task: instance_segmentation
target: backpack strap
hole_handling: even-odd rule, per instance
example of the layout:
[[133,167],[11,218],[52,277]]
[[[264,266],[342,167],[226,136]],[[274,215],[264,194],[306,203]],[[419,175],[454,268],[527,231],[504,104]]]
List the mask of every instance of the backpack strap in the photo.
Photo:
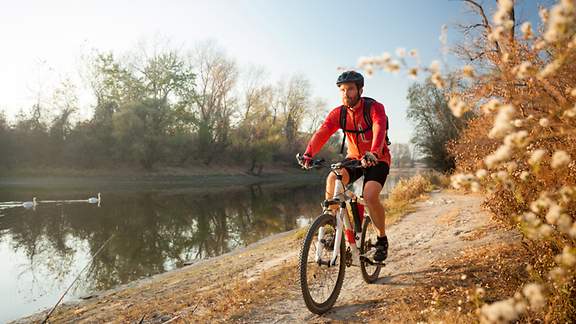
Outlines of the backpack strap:
[[341,146],[340,154],[343,154],[346,137],[346,121],[347,115],[346,108],[343,104],[341,107],[340,105],[340,128],[342,129],[343,137],[342,143]]
[[389,139],[388,134],[389,125],[388,116],[387,117],[386,131],[386,136],[385,141],[386,139],[386,143],[389,147],[391,144],[391,143]]
[[371,103],[375,100],[370,98],[366,98],[362,97],[365,99],[364,116],[367,126],[365,130],[359,131],[355,129],[346,129],[347,109],[344,105],[340,106],[340,127],[343,132],[343,138],[341,147],[340,154],[344,154],[344,148],[346,137],[346,133],[362,134],[372,127],[372,122],[371,117],[369,112]]
[[[375,100],[371,98],[367,97],[364,97],[365,101],[364,114],[364,118],[368,126],[367,129],[371,129],[372,125],[371,110],[371,105]],[[388,136],[389,124],[389,119],[387,115],[386,117],[386,136],[385,140],[387,145],[391,145],[391,143]]]
[[371,129],[372,127],[371,107],[372,104],[375,100],[371,98],[367,97],[364,97],[364,109],[363,111],[364,119],[367,125],[366,130]]

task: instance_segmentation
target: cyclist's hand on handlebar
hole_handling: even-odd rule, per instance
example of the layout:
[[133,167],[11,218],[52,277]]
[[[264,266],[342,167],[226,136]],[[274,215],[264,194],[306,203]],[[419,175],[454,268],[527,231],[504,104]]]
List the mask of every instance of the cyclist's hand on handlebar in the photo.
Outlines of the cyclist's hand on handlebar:
[[312,157],[309,155],[305,153],[303,154],[297,154],[297,160],[299,165],[304,169],[308,170],[312,168]]
[[361,160],[362,167],[366,168],[369,167],[375,166],[378,162],[378,159],[374,153],[370,152],[366,152]]

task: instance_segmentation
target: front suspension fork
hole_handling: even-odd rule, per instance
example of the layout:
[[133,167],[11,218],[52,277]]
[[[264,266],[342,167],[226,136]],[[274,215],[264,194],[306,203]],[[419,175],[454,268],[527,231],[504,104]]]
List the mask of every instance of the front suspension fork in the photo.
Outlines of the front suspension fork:
[[349,246],[351,250],[353,260],[359,259],[359,251],[358,246],[360,243],[360,238],[356,239],[355,236],[354,231],[350,223],[346,207],[346,203],[342,201],[341,207],[336,218],[337,222],[336,227],[336,232],[334,244],[334,249],[332,253],[332,257],[330,261],[330,266],[334,266],[340,252],[340,245],[343,238],[343,233],[345,230],[348,238]]

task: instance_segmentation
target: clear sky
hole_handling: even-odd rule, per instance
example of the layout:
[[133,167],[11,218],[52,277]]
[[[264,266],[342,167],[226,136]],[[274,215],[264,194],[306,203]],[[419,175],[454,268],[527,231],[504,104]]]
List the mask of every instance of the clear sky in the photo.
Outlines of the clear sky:
[[[0,39],[2,43],[0,54],[0,108],[11,118],[22,108],[28,109],[33,102],[40,85],[56,83],[67,77],[77,80],[82,56],[92,48],[121,54],[134,48],[141,41],[160,36],[169,39],[171,44],[184,50],[193,48],[197,42],[212,39],[243,67],[250,65],[262,66],[269,71],[271,81],[297,73],[302,74],[311,81],[314,96],[324,98],[332,108],[339,104],[338,93],[334,83],[340,66],[354,67],[359,57],[387,52],[394,53],[396,48],[417,49],[424,65],[442,57],[438,38],[443,24],[448,26],[448,39],[449,45],[459,38],[455,23],[468,21],[467,7],[460,1],[438,0],[369,1],[311,0],[270,1],[262,0],[161,1],[79,0],[31,0],[11,1],[3,0],[0,6]],[[391,121],[390,138],[395,142],[409,142],[411,126],[405,119],[407,89],[412,81],[402,73],[397,75],[379,73],[366,81],[365,94],[383,102]],[[519,21],[537,18],[537,4],[548,1],[524,0],[519,15]],[[90,108],[90,101],[81,100],[82,110],[85,114]],[[490,9],[496,1],[484,1]]]

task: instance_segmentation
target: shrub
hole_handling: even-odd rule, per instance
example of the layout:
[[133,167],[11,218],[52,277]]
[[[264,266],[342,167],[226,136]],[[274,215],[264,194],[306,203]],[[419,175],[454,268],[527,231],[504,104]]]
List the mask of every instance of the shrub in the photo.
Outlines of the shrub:
[[396,72],[402,65],[407,67],[410,75],[415,76],[422,70],[431,74],[431,81],[439,88],[450,88],[448,104],[455,116],[461,116],[471,110],[480,115],[472,120],[460,137],[448,146],[455,159],[458,173],[451,178],[454,188],[468,188],[474,191],[485,190],[488,194],[485,204],[500,218],[516,225],[528,239],[526,246],[532,254],[529,281],[514,297],[481,307],[480,321],[490,323],[515,321],[528,312],[549,322],[576,322],[576,180],[576,64],[576,3],[572,0],[561,0],[549,9],[540,9],[542,24],[535,33],[528,21],[521,24],[521,35],[517,34],[513,0],[499,0],[497,9],[490,23],[481,4],[473,0],[467,0],[473,11],[477,12],[482,22],[463,27],[470,41],[455,50],[475,66],[465,65],[460,72],[462,79],[468,80],[468,87],[452,89],[440,72],[440,63],[434,62],[427,68],[409,68],[404,57],[397,61],[388,55],[360,60],[360,67],[370,72],[378,68]]

